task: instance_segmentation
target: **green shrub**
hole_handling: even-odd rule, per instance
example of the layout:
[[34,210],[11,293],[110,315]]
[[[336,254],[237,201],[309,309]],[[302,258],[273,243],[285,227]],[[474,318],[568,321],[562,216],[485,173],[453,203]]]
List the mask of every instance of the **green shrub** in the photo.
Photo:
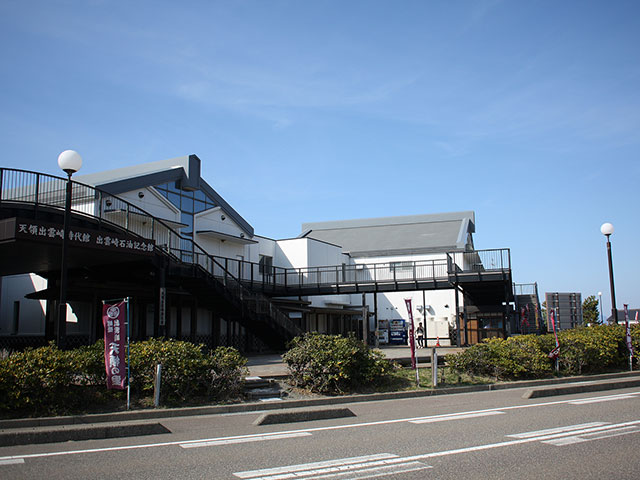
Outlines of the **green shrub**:
[[[13,353],[0,359],[0,412],[10,412],[14,414],[50,415],[84,411],[122,397],[122,392],[115,390],[106,391],[106,375],[104,363],[104,342],[100,341],[95,344],[67,351],[60,350],[52,342],[49,346]],[[155,367],[157,363],[163,363],[162,388],[163,398],[170,403],[184,402],[196,397],[211,399],[226,399],[238,396],[241,392],[246,360],[234,348],[220,347],[210,353],[204,353],[201,346],[173,340],[165,341],[154,339],[131,344],[131,357],[132,391],[141,395],[149,395],[153,392]]]
[[238,394],[242,385],[242,377],[245,372],[246,359],[231,347],[219,347],[210,354],[203,353],[203,347],[188,342],[171,340],[150,339],[146,341],[131,344],[131,362],[132,390],[146,394],[152,394],[154,387],[154,379],[156,364],[162,364],[162,375],[161,392],[163,399],[172,403],[187,401],[194,397],[205,396],[219,399],[232,397]]
[[67,354],[71,356],[76,370],[76,383],[89,386],[102,386],[106,384],[106,373],[104,357],[104,341],[100,340],[94,344],[89,346],[82,346],[73,350],[68,351]]
[[592,327],[584,327],[561,331],[558,335],[560,346],[560,354],[559,358],[560,370],[565,373],[571,375],[600,372],[615,368],[624,368],[626,347],[624,343],[624,326],[594,326]]
[[81,399],[75,398],[71,389],[78,371],[73,356],[59,349],[52,343],[45,347],[27,349],[22,352],[15,352],[0,362],[0,408],[7,410],[20,410],[24,409],[32,411],[36,414],[65,412],[68,408],[81,403]]
[[[548,375],[554,370],[554,361],[547,356],[556,346],[554,334],[540,336],[528,335],[509,338],[505,340],[499,339],[492,339],[471,347],[459,354],[447,356],[447,362],[457,371],[479,376],[490,376],[501,379],[540,378]],[[613,326],[604,325],[566,330],[557,333],[560,346],[559,365],[561,373],[571,375],[604,372],[609,370],[626,368],[628,360],[628,353],[625,342],[625,331],[623,325]],[[634,349],[640,347],[640,325],[634,325],[631,330]]]
[[382,381],[393,367],[380,351],[371,350],[362,342],[352,336],[347,337],[327,335],[316,333],[308,333],[303,336],[297,337],[291,342],[289,350],[282,356],[289,369],[291,382],[295,386],[307,389],[313,392],[327,394],[346,393]]
[[218,399],[224,399],[237,397],[243,391],[244,385],[243,381],[247,371],[246,367],[247,359],[241,355],[234,347],[218,347],[210,354],[210,371],[211,375],[208,380],[207,391],[207,396]]
[[503,380],[512,379],[539,378],[550,374],[551,370],[548,359],[535,335],[526,335],[517,337],[511,337],[506,340],[500,339],[490,339],[480,344],[475,345],[460,353],[447,356],[447,364],[458,372],[478,376],[488,376]]

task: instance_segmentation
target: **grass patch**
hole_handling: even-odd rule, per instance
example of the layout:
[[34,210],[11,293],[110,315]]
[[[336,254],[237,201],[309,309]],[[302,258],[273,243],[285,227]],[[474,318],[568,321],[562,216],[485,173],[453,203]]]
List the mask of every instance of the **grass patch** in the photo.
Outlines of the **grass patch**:
[[[377,385],[363,389],[359,389],[356,393],[379,393],[399,391],[424,390],[432,390],[432,372],[431,367],[422,367],[418,369],[420,386],[416,386],[416,379],[415,370],[408,368],[397,368],[387,376],[386,380]],[[495,383],[495,379],[488,377],[469,375],[465,373],[459,373],[447,366],[438,368],[438,386],[441,387],[445,386],[449,387],[475,385]]]

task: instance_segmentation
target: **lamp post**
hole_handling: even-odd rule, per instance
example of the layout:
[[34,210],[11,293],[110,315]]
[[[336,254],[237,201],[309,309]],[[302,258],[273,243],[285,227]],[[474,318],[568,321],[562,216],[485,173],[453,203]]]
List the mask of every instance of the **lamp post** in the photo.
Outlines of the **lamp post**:
[[613,273],[612,258],[610,238],[610,235],[614,232],[614,228],[612,224],[607,222],[603,224],[600,229],[602,234],[606,236],[607,240],[607,250],[608,258],[609,274],[611,295],[612,309],[612,313],[613,319],[616,325],[618,322],[618,318],[615,297],[614,278]]
[[58,156],[58,165],[68,176],[66,187],[65,205],[62,244],[60,294],[56,329],[56,342],[59,348],[64,348],[66,337],[67,302],[66,298],[67,290],[67,257],[69,229],[72,197],[72,184],[71,179],[72,175],[80,169],[82,165],[82,158],[78,153],[72,150],[65,150]]
[[600,323],[603,324],[603,319],[602,300],[602,292],[600,291],[598,292],[599,304],[598,302],[599,307],[600,319]]

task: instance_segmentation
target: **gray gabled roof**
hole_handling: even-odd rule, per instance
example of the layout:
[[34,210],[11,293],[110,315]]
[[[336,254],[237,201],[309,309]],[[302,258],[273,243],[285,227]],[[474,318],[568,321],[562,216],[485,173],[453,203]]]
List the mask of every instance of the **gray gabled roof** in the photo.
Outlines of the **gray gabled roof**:
[[159,161],[91,174],[74,176],[74,180],[103,190],[111,194],[116,195],[138,189],[175,181],[180,188],[187,190],[201,190],[208,196],[249,236],[254,236],[254,228],[237,212],[205,181],[200,176],[201,161],[195,154],[171,159]]
[[353,256],[375,256],[401,254],[433,253],[464,250],[473,246],[472,234],[475,230],[475,215],[473,211],[391,217],[323,222],[306,223],[302,225],[303,233],[299,236],[312,238],[339,245]]

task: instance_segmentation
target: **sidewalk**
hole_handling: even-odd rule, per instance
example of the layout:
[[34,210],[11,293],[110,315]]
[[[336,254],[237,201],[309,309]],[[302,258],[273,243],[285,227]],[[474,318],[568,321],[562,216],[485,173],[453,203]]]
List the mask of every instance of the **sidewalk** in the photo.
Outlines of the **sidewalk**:
[[[247,365],[251,376],[256,376],[266,378],[280,378],[288,376],[288,369],[280,354],[266,354],[249,356]],[[410,365],[411,355],[410,347],[405,345],[384,345],[379,348],[388,359],[395,361],[403,365]],[[416,356],[419,364],[430,363],[431,353],[432,347],[416,350]],[[437,353],[439,358],[449,354],[458,353],[464,350],[464,348],[452,347],[437,347]]]

